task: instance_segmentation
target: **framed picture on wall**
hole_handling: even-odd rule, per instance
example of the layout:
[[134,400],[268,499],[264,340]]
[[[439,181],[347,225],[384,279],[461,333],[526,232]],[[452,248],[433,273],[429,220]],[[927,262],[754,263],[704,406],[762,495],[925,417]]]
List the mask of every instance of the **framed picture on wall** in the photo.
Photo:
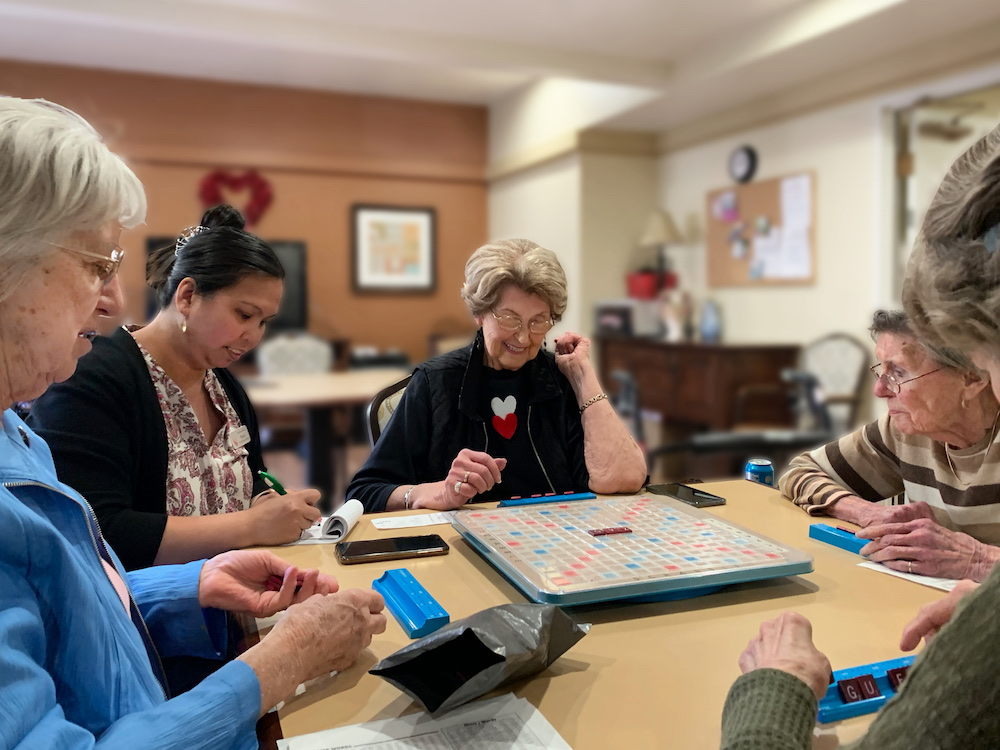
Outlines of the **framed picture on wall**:
[[432,292],[436,282],[435,263],[435,211],[431,208],[417,208],[368,205],[353,205],[352,210],[352,257],[354,290],[360,292]]

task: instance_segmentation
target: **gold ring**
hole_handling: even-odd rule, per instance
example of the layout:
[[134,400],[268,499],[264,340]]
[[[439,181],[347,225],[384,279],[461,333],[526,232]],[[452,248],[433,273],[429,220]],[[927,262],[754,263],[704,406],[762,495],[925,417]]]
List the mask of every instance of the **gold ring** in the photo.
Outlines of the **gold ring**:
[[463,480],[462,479],[463,483],[467,483],[471,472],[470,471],[466,471],[464,479]]
[[460,490],[462,483],[461,481],[456,481],[456,482],[453,488],[455,493],[456,494],[460,494]]

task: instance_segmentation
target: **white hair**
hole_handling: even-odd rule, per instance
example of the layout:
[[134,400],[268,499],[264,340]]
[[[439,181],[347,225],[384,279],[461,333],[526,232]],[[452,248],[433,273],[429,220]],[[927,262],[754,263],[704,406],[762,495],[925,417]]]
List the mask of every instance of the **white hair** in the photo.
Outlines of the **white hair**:
[[0,270],[0,301],[5,300],[51,250],[42,243],[64,237],[72,232],[94,230],[113,220],[127,229],[145,220],[146,200],[141,183],[120,158],[111,152],[91,125],[72,111],[47,101],[0,97]]

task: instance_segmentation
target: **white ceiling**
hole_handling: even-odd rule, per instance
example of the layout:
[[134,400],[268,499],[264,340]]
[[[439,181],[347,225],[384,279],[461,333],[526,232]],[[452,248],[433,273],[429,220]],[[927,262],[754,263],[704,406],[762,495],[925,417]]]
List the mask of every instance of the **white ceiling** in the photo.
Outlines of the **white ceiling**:
[[1000,3],[995,0],[115,0],[113,0],[0,0],[0,58],[422,99],[490,105],[549,76],[651,89],[658,95],[608,120],[620,128],[663,130],[906,49],[917,48],[936,39],[1000,23]]

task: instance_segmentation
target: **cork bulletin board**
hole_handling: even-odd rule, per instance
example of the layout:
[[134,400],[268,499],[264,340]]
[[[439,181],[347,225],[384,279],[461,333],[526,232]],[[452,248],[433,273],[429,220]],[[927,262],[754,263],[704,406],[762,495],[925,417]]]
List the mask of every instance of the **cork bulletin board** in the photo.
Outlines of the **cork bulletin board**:
[[816,247],[815,242],[815,210],[816,180],[812,171],[730,186],[709,192],[706,201],[706,248],[708,264],[708,286],[715,287],[774,285],[807,285],[815,282]]

